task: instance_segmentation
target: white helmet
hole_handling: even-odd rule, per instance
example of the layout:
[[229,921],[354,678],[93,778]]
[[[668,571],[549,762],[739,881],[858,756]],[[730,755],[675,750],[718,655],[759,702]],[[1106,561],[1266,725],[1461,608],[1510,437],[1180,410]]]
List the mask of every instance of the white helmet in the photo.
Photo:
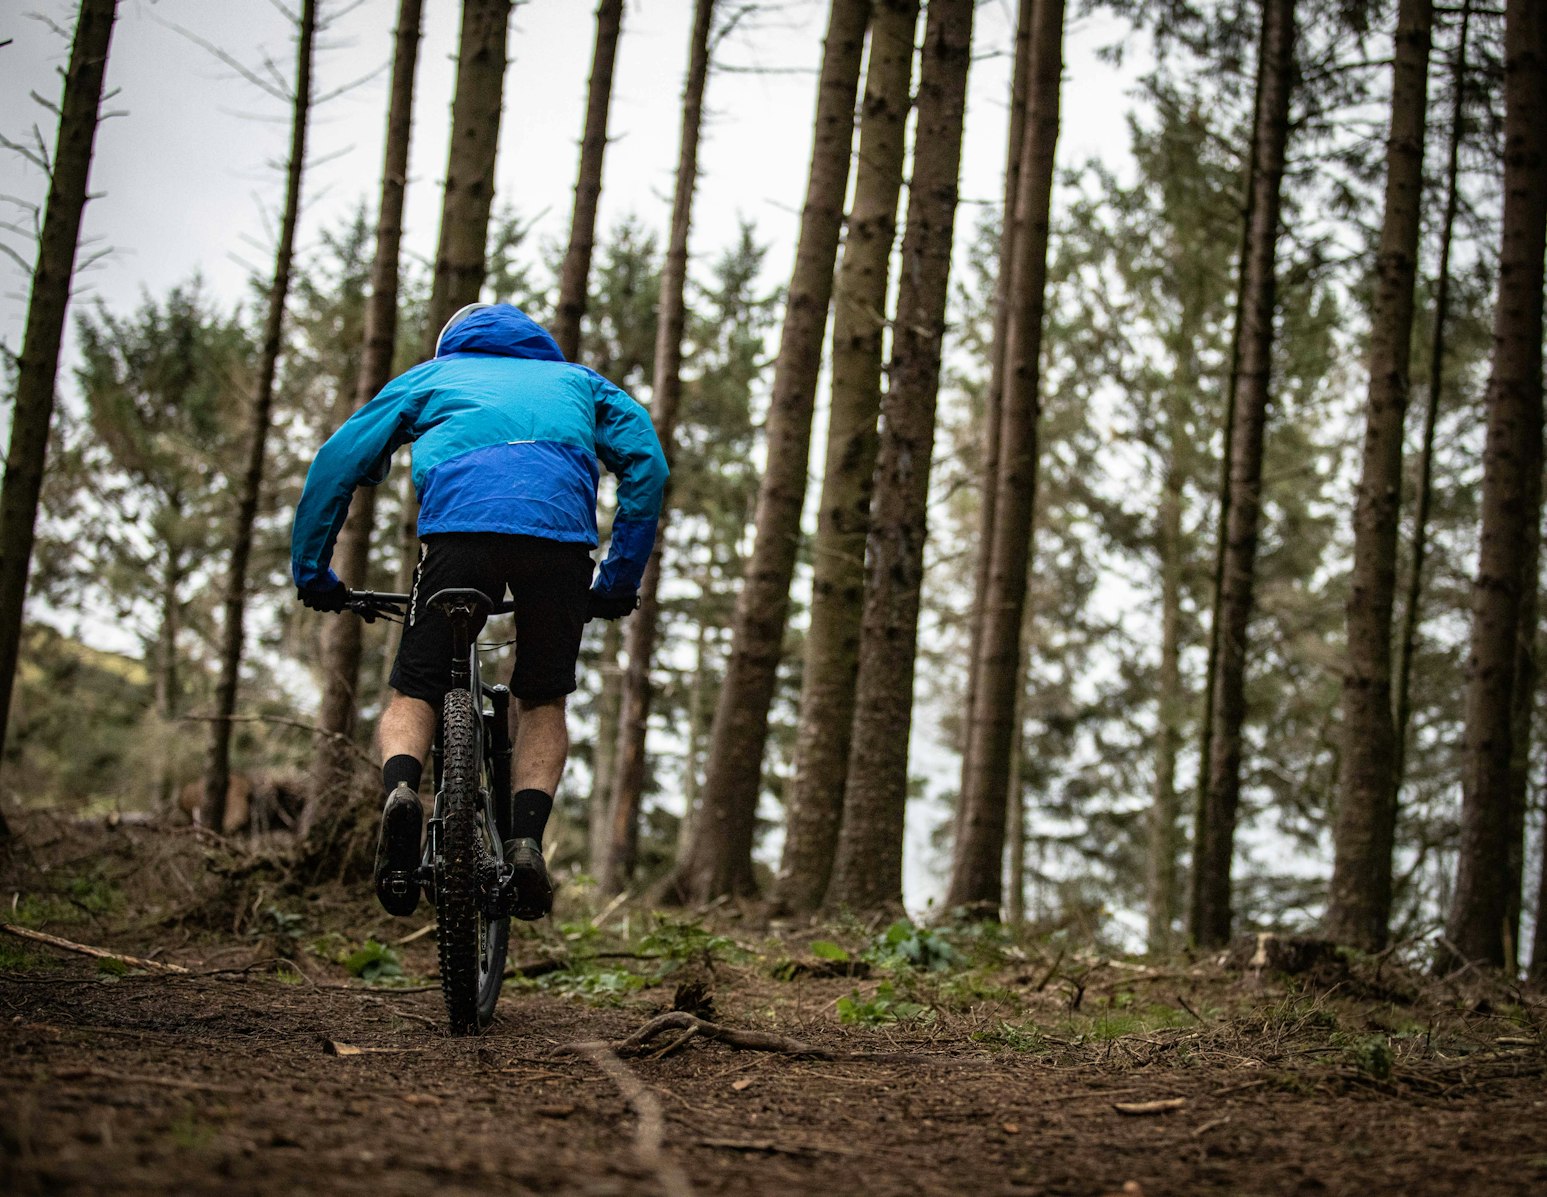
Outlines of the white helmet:
[[441,330],[436,341],[434,356],[439,357],[442,344],[448,333],[478,310],[496,306],[490,303],[474,302],[463,307],[453,314]]

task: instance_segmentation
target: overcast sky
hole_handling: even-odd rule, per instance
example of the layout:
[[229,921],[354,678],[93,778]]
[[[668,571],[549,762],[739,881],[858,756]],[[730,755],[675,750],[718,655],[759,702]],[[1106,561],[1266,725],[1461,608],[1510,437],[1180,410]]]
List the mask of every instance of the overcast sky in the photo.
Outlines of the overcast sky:
[[[98,134],[84,252],[110,251],[82,280],[82,295],[120,309],[200,272],[217,295],[235,302],[252,270],[267,275],[287,132],[285,107],[172,28],[180,25],[254,68],[271,59],[287,86],[294,73],[293,29],[274,0],[121,0],[107,74],[115,113]],[[743,216],[771,243],[770,282],[787,278],[805,179],[826,0],[771,0],[723,44],[710,82],[692,248],[703,255],[729,243]],[[537,237],[558,244],[566,238],[594,31],[591,0],[527,0],[515,9],[497,175],[497,201],[536,221]],[[669,209],[692,0],[629,0],[620,47],[601,210],[603,229],[630,212],[663,229]],[[375,211],[396,0],[366,0],[329,25],[316,57],[319,95],[377,71],[368,81],[321,107],[314,116],[300,230],[303,250],[363,202]],[[67,0],[0,0],[0,75],[0,135],[30,142],[34,126],[52,148],[53,116],[29,98],[32,92],[56,101],[69,44],[48,22],[73,30],[75,5]],[[425,258],[433,252],[446,150],[459,6],[454,0],[426,0],[404,249]],[[999,194],[1013,19],[1012,0],[983,0],[979,7],[963,169],[964,223]],[[1070,29],[1060,161],[1122,153],[1127,141],[1123,121],[1133,69],[1121,72],[1095,59],[1095,49],[1119,35],[1112,23],[1084,19]],[[18,349],[30,277],[15,261],[0,257],[0,342]],[[38,200],[45,185],[40,173],[13,154],[0,157],[0,193]],[[29,263],[33,247],[16,234],[0,234]],[[352,7],[346,0],[322,0],[323,15]]]

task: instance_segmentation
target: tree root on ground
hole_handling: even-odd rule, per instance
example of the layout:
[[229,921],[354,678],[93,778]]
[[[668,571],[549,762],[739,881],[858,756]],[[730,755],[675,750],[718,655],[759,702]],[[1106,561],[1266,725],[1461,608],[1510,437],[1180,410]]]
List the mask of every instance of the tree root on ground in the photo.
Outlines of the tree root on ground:
[[607,1043],[585,1042],[571,1045],[565,1050],[586,1058],[613,1083],[634,1111],[637,1119],[634,1149],[639,1164],[653,1173],[666,1197],[693,1197],[694,1189],[681,1167],[667,1156],[663,1149],[665,1126],[664,1114],[657,1096],[622,1061]]
[[614,1042],[593,1041],[570,1044],[560,1049],[561,1053],[584,1055],[594,1049],[603,1049],[619,1057],[643,1054],[652,1040],[668,1031],[680,1032],[656,1057],[667,1055],[683,1047],[695,1037],[718,1041],[736,1050],[760,1051],[818,1060],[843,1061],[915,1062],[922,1058],[918,1053],[834,1050],[773,1033],[731,1028],[706,1020],[686,1011],[670,1011],[654,1017],[624,1039]]

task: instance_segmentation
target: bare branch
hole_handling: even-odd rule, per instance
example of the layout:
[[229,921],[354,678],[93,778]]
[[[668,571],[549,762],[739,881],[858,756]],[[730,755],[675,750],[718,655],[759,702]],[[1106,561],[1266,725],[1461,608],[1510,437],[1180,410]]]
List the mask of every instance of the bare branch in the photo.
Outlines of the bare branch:
[[[24,271],[30,274],[33,269],[34,264],[26,260],[18,253],[3,242],[0,242],[0,253],[11,259]],[[20,293],[11,293],[8,297],[20,298]]]
[[15,152],[40,169],[47,172],[47,163],[27,147],[0,134],[0,147]]
[[229,53],[185,27],[151,14],[153,18],[195,44],[237,73],[248,82],[270,96],[288,105],[293,101],[287,89],[277,89],[257,73],[243,64]]
[[45,14],[31,11],[27,16],[43,25],[59,37],[67,42],[72,40],[69,32]]
[[367,83],[381,76],[387,69],[389,64],[384,62],[367,73],[332,90],[317,96],[313,102],[314,105],[319,105],[342,96]]

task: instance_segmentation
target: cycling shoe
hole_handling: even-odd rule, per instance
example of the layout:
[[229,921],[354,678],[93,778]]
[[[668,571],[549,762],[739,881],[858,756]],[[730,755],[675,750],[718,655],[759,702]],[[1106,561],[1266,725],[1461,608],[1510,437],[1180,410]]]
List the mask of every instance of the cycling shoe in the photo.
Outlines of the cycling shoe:
[[420,901],[421,888],[416,876],[420,861],[424,815],[418,796],[406,783],[400,783],[386,799],[377,848],[374,874],[376,894],[381,905],[390,915],[403,916],[412,914]]
[[505,843],[505,857],[512,870],[501,887],[500,906],[513,917],[525,921],[536,921],[548,915],[552,908],[553,889],[545,861],[537,841],[531,838],[521,838]]

